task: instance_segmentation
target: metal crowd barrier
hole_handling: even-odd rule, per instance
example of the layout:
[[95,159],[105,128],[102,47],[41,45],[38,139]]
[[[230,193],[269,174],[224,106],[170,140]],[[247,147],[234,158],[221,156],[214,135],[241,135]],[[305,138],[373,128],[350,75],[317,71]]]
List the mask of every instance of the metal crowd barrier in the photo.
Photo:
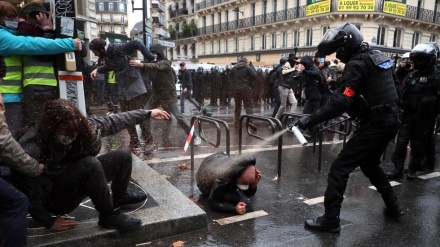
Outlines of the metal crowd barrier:
[[[246,124],[245,124],[248,135],[260,140],[265,140],[265,138],[263,137],[250,132],[249,127],[250,120],[254,119],[267,122],[270,126],[273,134],[277,133],[276,132],[281,130],[282,128],[281,122],[277,119],[272,117],[268,117],[256,115],[243,115],[240,117],[239,126],[239,142],[238,146],[239,150],[239,155],[241,155],[242,151],[242,140],[243,136],[242,132],[243,128],[242,124],[244,120],[246,120]],[[282,135],[281,135],[277,138],[278,140],[278,156],[277,154],[278,160],[278,172],[277,176],[281,178],[281,170],[282,148]]]
[[[220,125],[223,125],[225,129],[226,133],[226,153],[229,157],[230,155],[230,131],[229,126],[225,121],[218,119],[206,116],[193,116],[191,120],[191,125],[192,127],[197,118],[199,124],[198,125],[198,133],[200,138],[217,149],[220,145],[221,139],[221,130]],[[212,124],[216,127],[216,132],[217,132],[216,136],[217,138],[215,143],[205,138],[204,135],[200,135],[203,131],[202,122],[204,122]],[[193,173],[194,171],[194,139],[193,137],[190,144],[191,146],[191,169]]]
[[[329,124],[324,126],[318,127],[317,134],[312,136],[304,134],[306,138],[313,138],[313,153],[317,152],[316,151],[316,143],[319,139],[318,158],[318,171],[321,171],[322,147],[322,138],[324,132],[332,133],[336,133],[342,135],[343,135],[344,139],[343,143],[345,146],[346,138],[351,132],[352,127],[351,122],[351,118],[347,116],[340,116],[344,118],[343,119]],[[295,113],[284,113],[281,117],[281,121],[284,127],[286,126],[288,121],[289,117],[295,118],[299,118],[310,115],[309,114]],[[344,127],[344,131],[334,130],[330,128],[332,127],[344,123],[345,121]]]

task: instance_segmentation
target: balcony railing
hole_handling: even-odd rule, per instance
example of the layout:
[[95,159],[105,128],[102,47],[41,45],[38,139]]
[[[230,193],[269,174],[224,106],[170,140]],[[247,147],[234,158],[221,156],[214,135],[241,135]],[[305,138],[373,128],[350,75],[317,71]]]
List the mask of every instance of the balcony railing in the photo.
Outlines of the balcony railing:
[[184,9],[173,10],[169,10],[169,13],[170,19],[175,18],[181,16],[187,16],[188,14],[188,9],[184,8]]
[[108,18],[103,18],[105,19],[99,19],[99,23],[102,24],[128,24],[128,21],[126,20],[122,20],[114,19],[112,20]]
[[[252,17],[249,17],[222,23],[199,28],[190,32],[184,34],[180,32],[176,35],[171,37],[172,40],[186,38],[214,33],[229,31],[244,28],[248,28],[256,26],[269,24],[286,21],[294,19],[306,17],[306,6],[299,6],[301,7],[296,7],[285,10],[281,10],[276,12],[272,12]],[[407,5],[405,17],[412,19],[438,24],[440,24],[440,12],[425,9],[414,6]],[[198,4],[197,9],[208,7],[217,4],[225,2],[229,2],[229,0],[206,0]],[[375,7],[375,12],[382,12],[383,8],[383,2],[376,2]],[[331,9],[331,12],[342,13],[337,11],[337,3],[333,2]],[[358,12],[362,14],[366,12]]]
[[219,4],[228,2],[232,2],[236,0],[206,0],[196,4],[196,11],[211,7],[212,6]]

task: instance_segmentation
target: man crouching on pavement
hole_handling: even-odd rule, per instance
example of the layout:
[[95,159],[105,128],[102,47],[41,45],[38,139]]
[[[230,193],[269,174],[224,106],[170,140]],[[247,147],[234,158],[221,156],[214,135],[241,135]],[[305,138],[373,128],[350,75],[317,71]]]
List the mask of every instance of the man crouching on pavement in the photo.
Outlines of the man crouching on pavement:
[[230,213],[242,215],[252,210],[250,203],[250,197],[254,196],[257,190],[257,186],[261,178],[261,172],[255,167],[256,161],[255,157],[251,155],[232,158],[228,157],[225,153],[220,152],[209,156],[202,162],[197,175],[197,185],[203,195],[207,195],[210,207],[213,211]]

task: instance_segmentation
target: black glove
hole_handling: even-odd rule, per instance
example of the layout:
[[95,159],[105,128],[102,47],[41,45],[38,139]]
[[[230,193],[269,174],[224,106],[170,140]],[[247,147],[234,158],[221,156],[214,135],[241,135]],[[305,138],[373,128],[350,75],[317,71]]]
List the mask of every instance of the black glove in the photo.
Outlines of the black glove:
[[310,120],[310,117],[309,116],[305,116],[301,118],[300,118],[296,124],[299,128],[304,129],[308,129],[308,128],[313,126],[313,125]]

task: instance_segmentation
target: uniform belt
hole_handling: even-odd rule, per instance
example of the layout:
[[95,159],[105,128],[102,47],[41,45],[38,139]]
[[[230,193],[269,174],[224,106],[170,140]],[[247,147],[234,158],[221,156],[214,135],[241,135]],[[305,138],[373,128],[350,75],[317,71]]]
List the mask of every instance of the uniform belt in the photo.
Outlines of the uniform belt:
[[369,112],[375,114],[388,112],[392,112],[393,110],[397,110],[397,104],[393,103],[391,104],[384,104],[371,107],[370,108]]

